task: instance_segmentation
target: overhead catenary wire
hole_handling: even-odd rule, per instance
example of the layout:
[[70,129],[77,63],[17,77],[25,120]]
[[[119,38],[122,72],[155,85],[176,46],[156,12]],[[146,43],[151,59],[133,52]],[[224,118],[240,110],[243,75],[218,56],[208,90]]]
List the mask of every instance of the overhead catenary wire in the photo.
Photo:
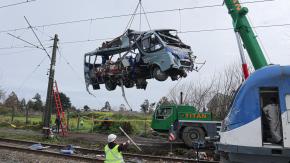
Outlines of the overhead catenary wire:
[[[133,13],[127,14],[116,15],[110,16],[100,17],[84,19],[67,21],[55,23],[46,24],[40,25],[32,26],[32,28],[44,27],[48,27],[62,25],[78,23],[90,21],[92,20],[93,21],[107,19],[116,18],[125,17],[141,14],[152,14],[168,12],[180,11],[184,10],[188,10],[203,9],[208,8],[223,7],[223,6],[220,2],[219,4],[209,5],[197,6],[181,8],[168,9],[162,10],[150,11],[139,13],[131,14]],[[274,0],[254,0],[256,1],[240,2],[240,4],[250,4],[267,2],[276,1]],[[13,31],[26,30],[27,30],[27,27],[20,27],[20,28],[1,30],[0,29],[0,33],[5,33]]]
[[41,48],[38,46],[23,39],[18,36],[12,35],[14,34],[6,33],[9,35],[24,42],[30,45],[31,45],[36,48],[44,50],[45,49]]
[[19,54],[27,52],[29,52],[37,50],[38,49],[34,49],[30,50],[25,50],[19,51],[8,53],[0,53],[0,56],[6,56]]
[[[179,34],[196,33],[209,32],[211,32],[226,31],[235,29],[232,27],[226,27],[224,28],[216,28],[200,29],[185,31],[178,31]],[[65,41],[59,44],[71,44],[82,43],[98,41],[102,41],[107,40],[114,39],[113,37],[109,37],[107,38],[98,38],[86,40],[79,40],[69,41]],[[290,23],[283,23],[282,24],[278,24],[260,25],[254,26],[251,28],[266,28],[281,27],[290,26]],[[30,46],[9,46],[5,47],[0,47],[0,50],[12,49],[31,48]]]
[[26,17],[24,15],[24,17],[26,21],[29,26],[29,27],[32,31],[34,35],[38,41],[38,42],[41,46],[47,55],[50,60],[51,60],[51,58],[47,51],[38,37],[33,28]]
[[83,77],[82,79],[79,74],[77,72],[73,67],[66,57],[62,54],[59,48],[57,50],[60,56],[60,57],[64,59],[66,63],[69,67],[75,74],[80,81],[83,81]]
[[25,0],[25,1],[11,4],[0,6],[0,10],[2,8],[5,8],[15,6],[24,4],[36,1],[37,0]]
[[46,57],[46,56],[41,59],[41,60],[33,70],[32,72],[28,74],[21,84],[18,88],[18,90],[21,90],[25,84],[32,76],[39,68],[44,61],[45,61]]
[[[84,79],[80,77],[79,73],[77,72],[68,60],[62,53],[59,47],[57,50],[60,56],[61,57],[65,60],[66,64],[67,66],[68,64],[68,66],[76,76],[81,83],[84,83],[81,81],[84,81]],[[93,94],[89,92],[89,94],[90,94],[94,97],[95,97],[98,103],[101,104],[101,102],[98,98],[98,97]]]
[[[253,27],[254,34],[255,32],[256,37],[258,40],[261,46],[261,47],[263,50],[269,62],[271,63],[270,56],[269,58],[268,52],[264,46],[264,45],[258,34],[257,30],[254,28]],[[248,16],[248,19],[251,26],[253,25],[252,21],[250,16]]]

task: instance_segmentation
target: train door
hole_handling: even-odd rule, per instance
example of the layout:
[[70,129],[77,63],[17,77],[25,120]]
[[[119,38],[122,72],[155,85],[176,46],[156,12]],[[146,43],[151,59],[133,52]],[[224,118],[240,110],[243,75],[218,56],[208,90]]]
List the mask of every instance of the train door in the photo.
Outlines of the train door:
[[281,116],[281,110],[279,98],[279,91],[278,87],[262,87],[264,88],[260,88],[260,101],[261,115],[262,139],[263,145],[282,145],[283,143],[282,127]]
[[286,108],[286,112],[282,115],[283,129],[283,136],[285,137],[284,142],[284,147],[290,147],[290,138],[289,140],[290,134],[290,91],[288,94],[287,92],[283,100],[285,100]]

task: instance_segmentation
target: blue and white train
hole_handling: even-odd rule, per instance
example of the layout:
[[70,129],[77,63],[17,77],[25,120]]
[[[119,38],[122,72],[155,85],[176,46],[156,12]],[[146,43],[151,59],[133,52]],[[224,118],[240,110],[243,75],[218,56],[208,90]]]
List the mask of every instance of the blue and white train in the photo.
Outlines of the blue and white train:
[[[242,84],[236,94],[231,106],[229,113],[223,122],[220,134],[220,140],[216,145],[216,150],[220,155],[222,163],[290,163],[290,66],[270,65],[256,71]],[[277,128],[281,128],[282,140],[277,143],[270,142],[271,138],[267,118],[263,112],[263,107],[268,104],[271,98],[276,98],[278,107],[278,119]]]

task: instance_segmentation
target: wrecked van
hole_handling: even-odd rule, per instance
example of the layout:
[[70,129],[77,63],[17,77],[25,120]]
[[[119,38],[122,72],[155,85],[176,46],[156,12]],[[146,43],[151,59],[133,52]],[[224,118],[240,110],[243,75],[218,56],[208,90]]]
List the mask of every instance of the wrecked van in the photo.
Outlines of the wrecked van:
[[193,55],[190,47],[182,42],[177,35],[177,31],[170,29],[162,29],[160,30],[153,30],[141,32],[132,30],[128,30],[122,35],[110,41],[104,42],[102,46],[91,52],[85,54],[84,61],[84,71],[86,86],[92,85],[94,89],[100,89],[100,84],[105,84],[106,90],[114,90],[118,85],[121,86],[123,85],[128,88],[134,87],[136,85],[137,89],[146,89],[147,84],[146,80],[154,78],[159,81],[164,81],[170,76],[172,80],[176,80],[179,78],[187,76],[187,72],[194,70],[194,62],[196,57]]

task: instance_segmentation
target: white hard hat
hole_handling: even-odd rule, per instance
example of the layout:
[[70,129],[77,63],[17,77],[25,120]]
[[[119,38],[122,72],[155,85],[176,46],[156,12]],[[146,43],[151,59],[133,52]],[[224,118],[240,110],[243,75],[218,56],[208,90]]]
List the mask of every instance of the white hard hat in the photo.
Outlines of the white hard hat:
[[117,137],[115,134],[110,134],[108,137],[108,141],[109,143],[115,141]]

